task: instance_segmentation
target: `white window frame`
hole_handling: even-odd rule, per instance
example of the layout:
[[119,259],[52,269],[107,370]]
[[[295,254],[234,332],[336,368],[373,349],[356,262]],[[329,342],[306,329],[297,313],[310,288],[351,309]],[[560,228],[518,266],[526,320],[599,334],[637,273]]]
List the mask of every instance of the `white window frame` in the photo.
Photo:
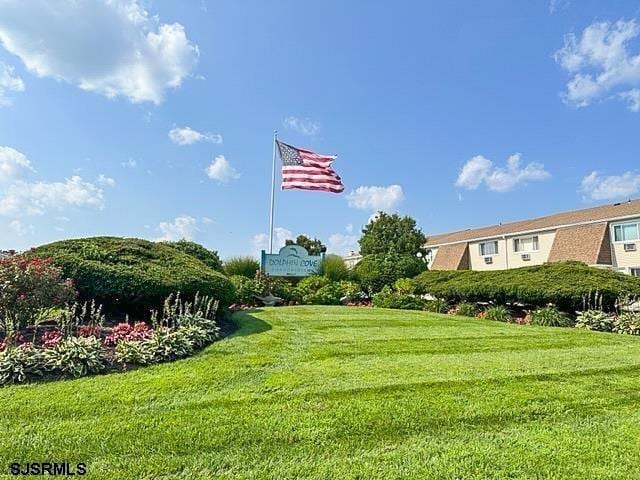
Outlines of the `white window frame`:
[[[613,243],[620,244],[636,242],[640,241],[640,224],[637,220],[633,222],[618,223],[611,226]],[[630,225],[635,225],[637,234],[636,235],[637,238],[632,240],[616,240],[616,227],[620,227],[620,231],[622,232],[622,227]]]
[[[636,277],[640,277],[640,267],[629,267],[628,271],[629,275]],[[634,271],[636,271],[637,275],[634,275]]]
[[[517,237],[512,239],[513,249],[514,253],[523,254],[538,252],[540,248],[539,243],[539,235],[530,235],[526,236]],[[528,239],[532,239],[532,243],[537,247],[530,250],[519,250],[516,248],[516,244],[521,244],[521,240],[526,240]]]
[[[490,240],[492,241],[487,241],[479,243],[479,253],[481,257],[491,257],[499,255],[499,242],[496,240]],[[495,253],[484,253],[484,250],[483,246],[487,244],[495,244]]]

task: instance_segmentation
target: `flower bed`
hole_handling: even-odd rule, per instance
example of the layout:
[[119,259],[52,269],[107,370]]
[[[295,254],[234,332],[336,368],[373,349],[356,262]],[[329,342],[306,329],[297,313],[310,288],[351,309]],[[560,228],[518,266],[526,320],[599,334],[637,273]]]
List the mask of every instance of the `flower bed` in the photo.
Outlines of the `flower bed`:
[[178,359],[192,354],[217,338],[219,333],[216,317],[218,302],[208,297],[196,297],[193,302],[185,302],[178,296],[171,295],[166,301],[161,315],[153,311],[149,322],[123,322],[111,327],[104,327],[104,316],[100,307],[94,304],[72,305],[63,309],[55,320],[55,326],[27,329],[4,336],[0,342],[0,385],[19,383],[40,378],[75,378],[106,371],[127,369],[139,365],[145,365]]

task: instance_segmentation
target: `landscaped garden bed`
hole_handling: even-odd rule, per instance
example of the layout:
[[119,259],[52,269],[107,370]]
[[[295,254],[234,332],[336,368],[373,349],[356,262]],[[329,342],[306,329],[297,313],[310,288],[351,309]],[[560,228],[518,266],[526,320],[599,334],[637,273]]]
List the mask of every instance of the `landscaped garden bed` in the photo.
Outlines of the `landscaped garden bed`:
[[[37,257],[33,250],[25,255],[11,255],[0,260],[0,385],[23,382],[35,379],[78,377],[178,359],[192,354],[218,338],[220,331],[217,321],[219,299],[197,293],[183,299],[179,294],[170,294],[158,308],[150,311],[145,319],[140,319],[140,306],[154,301],[154,293],[149,297],[140,296],[127,299],[126,303],[139,318],[131,322],[127,315],[110,315],[109,320],[102,307],[93,300],[77,301],[86,297],[87,288],[79,289],[74,279],[66,278],[64,271],[49,258]],[[103,289],[124,289],[131,275],[118,284],[112,281],[119,276],[112,272],[101,277]],[[110,302],[111,307],[123,304],[122,297],[114,297],[117,301]],[[233,293],[233,285],[221,274],[220,279],[229,284],[228,291]],[[146,278],[153,278],[153,272],[145,271]],[[85,265],[85,274],[92,268]],[[183,254],[175,250],[178,257]],[[166,247],[173,253],[173,247]]]

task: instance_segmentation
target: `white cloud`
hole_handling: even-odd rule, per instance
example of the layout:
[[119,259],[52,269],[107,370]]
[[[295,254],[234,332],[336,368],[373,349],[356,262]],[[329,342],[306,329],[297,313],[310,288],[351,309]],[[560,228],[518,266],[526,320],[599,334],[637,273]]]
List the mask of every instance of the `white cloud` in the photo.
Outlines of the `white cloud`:
[[161,233],[161,237],[157,238],[156,241],[178,241],[183,239],[190,240],[193,238],[194,234],[197,230],[197,223],[196,219],[188,215],[180,215],[170,222],[161,222],[158,226],[157,230]]
[[[274,227],[274,243],[273,247],[275,252],[285,245],[285,240],[292,238],[292,232],[286,228],[280,227]],[[269,238],[268,234],[264,233],[259,233],[254,236],[252,241],[254,249],[254,253],[258,253],[262,250],[267,250]]]
[[115,187],[116,183],[114,179],[110,177],[105,176],[104,174],[100,174],[98,177],[97,182],[98,183],[102,185],[111,187]]
[[169,24],[160,23],[159,18],[148,13],[140,0],[106,0],[84,1],[54,0],[3,0],[0,21],[0,41],[7,50],[21,58],[28,70],[41,77],[47,77],[65,81],[84,89],[110,97],[123,96],[134,102],[162,102],[166,89],[178,87],[195,66],[199,54],[198,47],[187,39],[183,26],[177,23]]
[[34,226],[30,224],[26,225],[18,220],[14,220],[9,223],[9,227],[20,237],[24,236],[28,234],[34,234],[35,230]]
[[511,190],[519,185],[525,184],[529,181],[535,181],[550,178],[550,173],[544,169],[544,165],[534,162],[528,164],[523,167],[520,165],[521,154],[514,154],[509,157],[507,163],[506,168],[495,166],[493,162],[481,155],[476,156],[467,161],[460,171],[455,184],[458,187],[470,190],[477,189],[483,182],[489,190],[497,192],[503,192]]
[[493,162],[481,155],[477,155],[465,163],[460,171],[455,185],[467,189],[477,189],[483,181],[488,172],[490,172],[493,167]]
[[68,206],[75,207],[83,207],[104,208],[104,198],[103,191],[94,184],[85,181],[79,176],[73,176],[62,182],[35,182],[31,183],[20,181],[11,184],[0,198],[0,215],[16,217],[42,215],[51,210],[61,210]]
[[226,183],[232,180],[237,179],[241,176],[223,155],[218,155],[211,164],[207,167],[206,172],[209,178],[217,180],[222,183]]
[[308,118],[299,118],[294,116],[290,116],[285,118],[283,122],[284,126],[299,133],[303,135],[310,136],[317,134],[320,128],[320,124],[316,121]]
[[581,191],[586,199],[593,200],[607,200],[619,198],[628,198],[640,192],[640,174],[630,171],[618,176],[608,176],[602,177],[599,172],[595,171],[584,177],[581,183]]
[[629,108],[634,111],[640,110],[637,91],[634,87],[640,86],[640,55],[632,55],[628,49],[628,44],[640,34],[640,29],[636,21],[633,19],[628,21],[620,20],[614,23],[608,22],[596,22],[585,28],[579,37],[572,33],[565,36],[563,47],[555,53],[555,60],[571,75],[564,98],[567,103],[579,107],[585,107],[595,100],[605,98],[611,93],[629,101]]
[[342,255],[348,253],[352,251],[358,250],[358,237],[354,235],[351,235],[339,233],[335,233],[329,236],[328,243],[328,250],[332,253],[336,253]]
[[187,126],[185,127],[177,127],[170,130],[168,135],[172,142],[179,145],[190,145],[194,143],[204,141],[216,144],[222,144],[223,140],[221,135],[207,132],[203,133],[194,130]]
[[347,195],[348,203],[350,207],[358,209],[378,211],[379,210],[387,211],[396,209],[399,204],[404,200],[404,193],[401,185],[392,185],[388,186],[361,186]]
[[207,216],[203,217],[202,218],[202,223],[205,224],[211,224],[215,223],[215,221],[209,217],[205,217]]
[[0,146],[0,184],[8,182],[13,180],[20,176],[25,170],[34,171],[29,160],[28,160],[24,154],[10,147],[4,146]]
[[633,112],[640,112],[640,89],[636,88],[631,90],[619,93],[619,96],[624,99],[628,101],[628,108]]
[[7,65],[0,61],[0,106],[9,106],[12,102],[11,98],[7,96],[8,93],[13,92],[20,92],[24,91],[24,84],[21,78],[14,74],[14,67]]

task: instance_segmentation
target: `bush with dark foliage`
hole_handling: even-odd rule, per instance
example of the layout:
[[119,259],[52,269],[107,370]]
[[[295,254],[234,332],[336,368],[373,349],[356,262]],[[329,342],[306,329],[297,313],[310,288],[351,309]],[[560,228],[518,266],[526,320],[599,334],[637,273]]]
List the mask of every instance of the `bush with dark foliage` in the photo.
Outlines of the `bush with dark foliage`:
[[171,245],[132,238],[96,237],[61,241],[41,246],[26,253],[26,256],[51,257],[55,264],[62,268],[65,276],[74,280],[81,299],[94,299],[112,311],[139,313],[160,307],[167,296],[174,292],[180,292],[184,298],[193,297],[197,292],[218,299],[221,305],[229,305],[234,299],[234,286],[224,275],[214,270],[193,256]]
[[161,242],[167,245],[171,246],[185,253],[194,257],[212,269],[219,272],[223,272],[223,266],[217,251],[212,251],[197,243],[183,239],[175,242]]
[[414,279],[419,293],[425,293],[454,302],[489,302],[497,304],[520,303],[529,306],[542,307],[552,303],[560,310],[571,313],[582,309],[596,296],[604,311],[614,311],[617,298],[625,295],[640,296],[640,279],[610,270],[589,267],[579,262],[563,262],[508,270],[486,271],[426,271]]

